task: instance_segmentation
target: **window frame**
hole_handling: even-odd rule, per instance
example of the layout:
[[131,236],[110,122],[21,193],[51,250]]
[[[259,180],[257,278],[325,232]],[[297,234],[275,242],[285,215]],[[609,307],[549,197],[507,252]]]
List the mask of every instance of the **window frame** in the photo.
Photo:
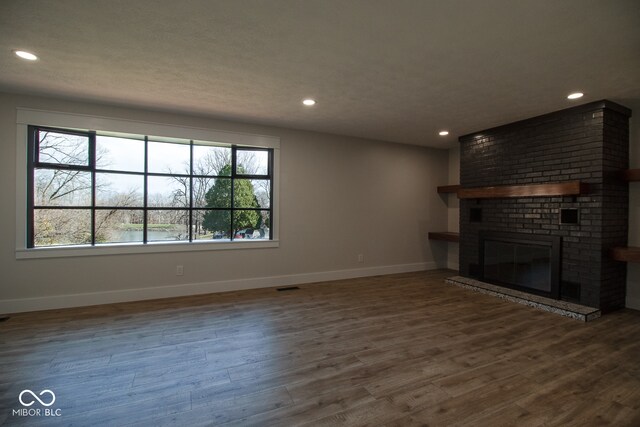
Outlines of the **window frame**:
[[[279,246],[278,196],[279,174],[279,137],[239,133],[169,125],[18,108],[17,132],[16,195],[16,258],[30,258],[165,252],[238,249],[271,248]],[[269,212],[269,240],[236,239],[231,234],[229,240],[193,240],[193,229],[189,230],[189,241],[148,241],[146,233],[146,214],[143,241],[130,243],[95,243],[95,216],[97,211],[111,207],[96,205],[96,173],[131,173],[145,177],[144,207],[131,208],[145,212],[159,208],[147,205],[147,178],[151,176],[182,176],[183,174],[150,173],[148,169],[148,155],[145,148],[145,171],[138,172],[96,168],[96,137],[101,135],[139,139],[144,138],[146,148],[149,141],[174,143],[178,140],[189,143],[191,160],[193,161],[193,147],[208,144],[232,148],[232,169],[230,178],[232,185],[238,179],[269,179],[270,203],[269,208],[246,208],[231,206],[227,209],[219,209],[232,211],[245,209]],[[59,246],[44,246],[34,247],[34,213],[38,206],[34,204],[34,170],[39,167],[50,169],[81,170],[92,173],[91,206],[91,228],[92,244]],[[69,165],[45,162],[40,162],[36,133],[37,129],[89,136],[89,165]],[[266,151],[270,154],[266,175],[236,173],[236,153],[243,150],[254,151]],[[194,211],[208,209],[194,207],[193,194],[191,190],[187,210],[192,226]],[[195,178],[192,161],[187,178],[192,186]],[[230,233],[235,234],[232,227]]]

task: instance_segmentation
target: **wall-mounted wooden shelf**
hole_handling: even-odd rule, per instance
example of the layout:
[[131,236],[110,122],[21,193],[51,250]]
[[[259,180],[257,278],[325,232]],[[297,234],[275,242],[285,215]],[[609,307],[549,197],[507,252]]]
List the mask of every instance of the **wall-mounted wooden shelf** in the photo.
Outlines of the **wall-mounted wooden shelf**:
[[630,169],[623,172],[623,178],[627,181],[631,182],[636,181],[640,181],[640,169]]
[[588,193],[588,185],[579,181],[571,181],[569,182],[542,184],[520,185],[466,188],[462,188],[457,191],[458,198],[463,199],[476,198],[474,199],[493,198],[539,197],[566,196],[575,196]]
[[626,262],[640,262],[640,247],[615,247],[610,251],[611,256],[614,260]]
[[457,193],[457,191],[462,187],[459,185],[448,185],[444,186],[438,186],[437,188],[437,192],[441,194],[446,193]]
[[459,233],[455,232],[429,232],[428,235],[429,240],[436,240],[452,242],[459,242]]

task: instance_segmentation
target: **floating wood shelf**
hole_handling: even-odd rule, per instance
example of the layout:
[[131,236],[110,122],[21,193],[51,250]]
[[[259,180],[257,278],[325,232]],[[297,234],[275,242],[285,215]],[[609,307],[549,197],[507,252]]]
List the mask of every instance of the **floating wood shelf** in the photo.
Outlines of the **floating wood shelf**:
[[459,242],[459,233],[455,232],[429,232],[428,235],[429,240],[438,240],[452,242]]
[[441,194],[446,193],[457,193],[457,191],[462,187],[459,185],[448,185],[444,186],[438,186],[437,188],[437,192]]
[[490,198],[505,198],[528,197],[574,196],[580,195],[588,192],[588,185],[579,181],[573,181],[560,183],[502,186],[483,187],[467,188],[462,188],[457,191],[458,198],[462,199],[477,198],[475,199]]
[[614,260],[626,262],[640,262],[640,247],[616,247],[611,250],[611,256]]
[[630,169],[623,172],[623,176],[625,180],[630,182],[635,181],[640,181],[640,169]]

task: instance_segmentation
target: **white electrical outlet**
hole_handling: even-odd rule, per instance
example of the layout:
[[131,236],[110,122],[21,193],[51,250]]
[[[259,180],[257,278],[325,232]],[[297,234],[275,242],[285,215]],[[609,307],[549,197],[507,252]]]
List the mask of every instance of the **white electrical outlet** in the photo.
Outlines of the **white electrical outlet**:
[[176,268],[176,276],[182,276],[184,274],[184,270],[183,265],[177,265]]
[[362,254],[358,254],[358,263],[363,263],[364,261],[364,255]]

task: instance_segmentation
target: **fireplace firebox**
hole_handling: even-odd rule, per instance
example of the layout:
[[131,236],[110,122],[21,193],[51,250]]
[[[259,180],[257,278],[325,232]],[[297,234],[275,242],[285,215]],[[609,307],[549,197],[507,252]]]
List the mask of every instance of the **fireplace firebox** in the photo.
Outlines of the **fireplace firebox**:
[[560,298],[559,286],[560,278],[561,238],[557,236],[539,235],[485,231],[479,233],[480,277],[482,281],[556,299]]

